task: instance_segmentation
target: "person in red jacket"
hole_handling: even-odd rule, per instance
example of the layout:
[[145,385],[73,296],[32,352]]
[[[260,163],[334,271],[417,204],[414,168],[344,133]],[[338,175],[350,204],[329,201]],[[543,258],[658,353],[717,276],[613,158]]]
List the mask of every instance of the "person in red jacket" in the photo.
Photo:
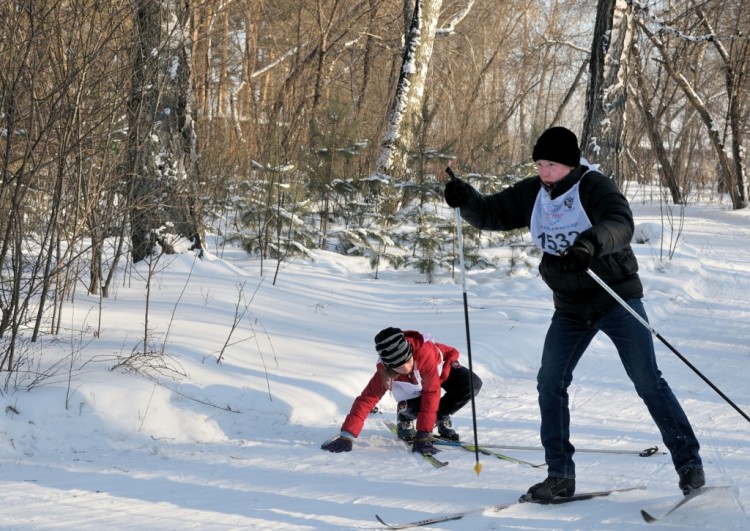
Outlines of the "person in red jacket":
[[[380,331],[375,337],[375,347],[379,357],[375,373],[360,395],[355,399],[338,435],[323,444],[321,449],[335,453],[351,451],[354,439],[359,436],[368,415],[389,390],[397,401],[398,436],[413,443],[413,452],[435,454],[439,450],[433,446],[432,433],[436,424],[441,437],[458,440],[459,436],[452,427],[450,416],[464,406],[480,389],[482,384],[481,379],[459,363],[459,351],[454,347],[436,342],[416,331],[390,327]],[[416,419],[416,430],[413,426]]]

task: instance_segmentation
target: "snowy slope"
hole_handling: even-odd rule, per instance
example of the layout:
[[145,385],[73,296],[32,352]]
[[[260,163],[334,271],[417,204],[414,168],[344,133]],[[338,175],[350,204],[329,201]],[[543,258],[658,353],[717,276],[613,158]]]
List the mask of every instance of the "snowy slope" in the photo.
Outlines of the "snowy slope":
[[[364,260],[319,252],[313,260],[284,263],[273,286],[273,263],[249,260],[237,249],[197,262],[186,255],[168,259],[157,273],[148,321],[155,346],[166,344],[166,366],[149,377],[109,369],[143,340],[145,288],[140,278],[122,279],[112,298],[103,302],[102,331],[96,338],[98,300],[78,294],[63,318],[68,333],[28,350],[29,360],[42,348],[46,364],[60,360],[30,392],[7,390],[0,396],[5,415],[0,428],[0,529],[376,529],[375,513],[394,523],[512,501],[546,475],[542,470],[481,456],[482,473],[475,474],[475,454],[447,447],[439,456],[451,464],[438,471],[405,451],[378,418],[394,418],[394,401],[386,396],[349,453],[333,455],[320,450],[320,444],[336,433],[353,400],[371,376],[376,359],[372,337],[385,326],[419,329],[459,348],[467,365],[461,284],[447,274],[426,285],[416,273],[388,270],[374,278]],[[576,455],[579,491],[644,485],[646,489],[560,506],[519,505],[499,513],[476,514],[432,528],[458,530],[497,529],[625,530],[638,529],[750,529],[750,447],[750,424],[658,341],[659,366],[692,420],[701,441],[709,485],[729,485],[728,495],[696,500],[660,524],[644,524],[638,510],[678,499],[677,478],[667,454],[648,457],[583,453]],[[672,260],[660,260],[660,208],[633,202],[639,231],[652,241],[635,245],[646,290],[645,305],[654,328],[745,411],[750,411],[750,211],[726,211],[715,205],[689,207],[678,239]],[[551,308],[551,295],[534,271],[509,275],[501,261],[496,270],[472,271],[467,278],[473,365],[485,384],[475,403],[480,442],[538,446],[535,376]],[[661,444],[656,428],[635,393],[607,338],[598,336],[578,367],[571,393],[573,443],[580,448],[639,449]],[[473,438],[470,407],[453,417],[465,441]],[[509,455],[542,463],[541,451],[506,451]]]

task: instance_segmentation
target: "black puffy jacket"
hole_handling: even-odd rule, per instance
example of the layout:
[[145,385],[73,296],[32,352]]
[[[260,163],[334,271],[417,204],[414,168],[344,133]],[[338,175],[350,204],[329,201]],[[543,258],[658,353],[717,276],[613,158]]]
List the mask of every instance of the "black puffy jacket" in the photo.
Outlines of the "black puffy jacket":
[[[586,238],[594,244],[595,252],[591,270],[603,280],[622,298],[642,297],[643,289],[638,273],[638,263],[630,245],[634,229],[633,215],[628,202],[612,180],[596,171],[588,171],[588,167],[580,165],[550,189],[553,198],[560,196],[569,190],[577,181],[582,181],[579,189],[582,204],[593,226],[578,236]],[[534,206],[538,192],[543,185],[539,176],[527,178],[500,192],[490,195],[484,195],[472,188],[467,205],[461,207],[462,217],[475,228],[486,230],[509,230],[529,227]],[[592,321],[618,303],[585,272],[577,273],[563,272],[560,258],[544,252],[539,271],[543,279],[553,292],[555,308],[586,322]]]

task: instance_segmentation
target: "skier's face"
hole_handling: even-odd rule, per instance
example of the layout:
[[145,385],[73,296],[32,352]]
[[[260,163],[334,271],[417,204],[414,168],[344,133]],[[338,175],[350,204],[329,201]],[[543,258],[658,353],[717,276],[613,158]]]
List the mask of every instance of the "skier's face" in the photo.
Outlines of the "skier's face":
[[574,168],[557,162],[541,159],[536,161],[535,160],[538,173],[542,181],[545,185],[550,186],[561,180],[569,174]]
[[414,359],[412,356],[407,362],[400,366],[392,369],[396,373],[404,375],[411,373],[413,369],[414,365]]

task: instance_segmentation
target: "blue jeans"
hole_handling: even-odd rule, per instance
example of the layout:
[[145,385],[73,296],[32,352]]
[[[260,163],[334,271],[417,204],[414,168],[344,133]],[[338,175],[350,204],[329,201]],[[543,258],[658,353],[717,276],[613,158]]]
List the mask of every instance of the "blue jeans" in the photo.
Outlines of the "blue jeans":
[[[670,452],[678,474],[689,468],[702,468],[698,442],[686,415],[657,366],[652,333],[618,303],[614,308],[593,322],[585,323],[559,311],[555,311],[545,339],[541,365],[536,379],[541,416],[541,437],[550,476],[575,479],[574,448],[570,441],[570,419],[568,389],[573,377],[573,372],[582,355],[596,334],[601,330],[612,340],[627,373],[661,433],[663,442]],[[643,319],[647,320],[643,305],[639,297],[626,301]]]

